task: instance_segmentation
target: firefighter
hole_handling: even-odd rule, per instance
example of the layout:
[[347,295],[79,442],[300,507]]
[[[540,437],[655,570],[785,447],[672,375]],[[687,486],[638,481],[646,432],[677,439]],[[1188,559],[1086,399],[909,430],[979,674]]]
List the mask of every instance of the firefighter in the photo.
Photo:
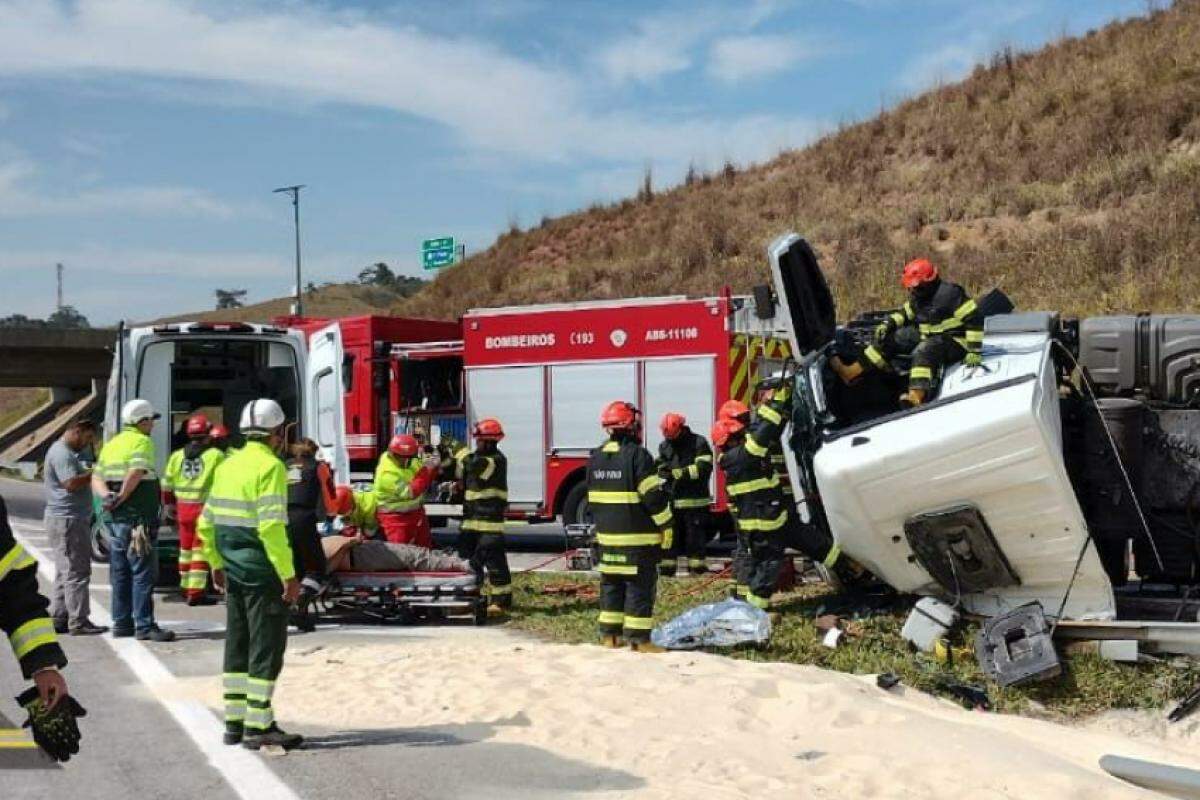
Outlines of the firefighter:
[[758,406],[752,422],[747,423],[748,413],[744,404],[734,400],[722,406],[712,431],[713,443],[719,450],[718,461],[725,475],[726,489],[737,524],[739,543],[734,565],[736,594],[759,608],[768,609],[783,562],[785,546],[791,545],[828,569],[845,568],[838,547],[813,526],[800,521],[783,496],[780,478],[770,460],[770,445],[780,440],[790,412],[791,388],[785,384],[772,390],[763,403]]
[[388,542],[400,544],[411,544],[428,548],[432,546],[432,535],[424,507],[424,495],[438,475],[441,458],[435,453],[428,453],[420,457],[421,445],[415,437],[409,434],[397,434],[392,438],[387,451],[381,456],[375,475],[373,489],[377,503],[377,515],[379,526]]
[[178,572],[181,592],[188,605],[194,606],[215,604],[217,600],[207,595],[208,569],[196,538],[196,524],[211,486],[217,466],[224,460],[224,454],[212,444],[211,433],[212,425],[204,414],[196,413],[187,420],[185,430],[188,440],[187,444],[170,455],[165,468],[162,483],[163,502],[168,511],[168,517],[175,517],[179,538]]
[[228,427],[220,423],[216,423],[212,428],[210,435],[213,446],[225,454],[229,452],[231,443],[229,437],[230,433]]
[[[35,743],[55,761],[66,761],[79,751],[80,733],[75,719],[87,713],[68,693],[68,687],[60,671],[68,661],[57,640],[52,619],[47,612],[48,600],[38,592],[36,561],[15,539],[9,524],[6,505],[0,498],[0,627],[7,636],[23,677],[32,680],[34,685],[20,695],[16,700],[27,712]],[[7,741],[0,738],[0,749]]]
[[595,524],[596,540],[600,548],[599,570],[601,577],[599,627],[601,645],[614,648],[622,645],[622,636],[636,652],[662,652],[661,648],[650,642],[659,561],[664,552],[669,552],[673,543],[673,517],[669,500],[650,453],[641,445],[640,411],[630,403],[615,400],[604,407],[600,421],[610,439],[591,452],[587,469],[588,500]]
[[301,593],[294,621],[300,631],[311,632],[316,628],[308,607],[323,588],[327,565],[318,530],[319,521],[328,515],[335,513],[335,490],[329,465],[317,459],[318,444],[310,439],[304,439],[290,446],[291,455],[286,464],[288,488],[288,538],[292,550],[296,575],[301,578]]
[[240,429],[247,443],[239,450],[230,454],[217,473],[197,527],[206,559],[212,568],[214,586],[226,593],[227,623],[224,657],[225,744],[239,744],[253,751],[272,744],[290,750],[302,744],[302,736],[284,733],[275,723],[272,700],[275,683],[283,664],[290,606],[296,602],[300,591],[287,534],[287,470],[277,453],[282,441],[286,417],[280,405],[271,399],[257,399],[247,404],[241,415]]
[[659,566],[660,576],[674,576],[681,549],[686,556],[688,573],[697,575],[707,573],[706,546],[711,528],[710,506],[712,501],[709,488],[713,465],[712,451],[704,437],[692,431],[683,415],[675,412],[666,412],[660,422],[660,430],[663,436],[656,467],[669,488],[676,535],[672,548],[664,557]]
[[938,268],[927,259],[918,258],[905,265],[902,275],[902,287],[909,292],[909,300],[901,307],[893,311],[876,328],[873,341],[858,359],[848,365],[835,355],[830,361],[831,366],[845,383],[852,383],[868,370],[894,371],[891,361],[896,355],[911,354],[908,391],[900,396],[900,404],[906,408],[921,405],[938,386],[943,369],[960,361],[970,367],[978,367],[982,362],[983,327],[975,302],[960,285],[940,279]]
[[512,586],[504,539],[504,522],[507,509],[507,459],[497,446],[505,435],[501,423],[493,418],[483,418],[475,424],[472,433],[476,443],[476,451],[461,454],[457,470],[461,475],[465,488],[460,553],[468,553],[472,568],[482,581],[485,572],[490,585],[488,615],[494,617],[504,615],[512,606]]

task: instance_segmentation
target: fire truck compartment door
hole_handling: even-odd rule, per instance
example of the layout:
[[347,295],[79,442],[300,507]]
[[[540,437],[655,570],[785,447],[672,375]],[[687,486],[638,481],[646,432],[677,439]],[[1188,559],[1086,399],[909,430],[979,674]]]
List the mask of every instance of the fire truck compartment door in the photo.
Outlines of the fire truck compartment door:
[[345,442],[343,388],[343,350],[340,326],[336,322],[311,335],[308,355],[305,400],[306,431],[319,445],[324,458],[335,471],[336,481],[349,482],[349,460]]
[[715,399],[714,373],[716,361],[710,356],[663,360],[647,360],[644,364],[644,424],[646,447],[657,457],[659,445],[663,439],[659,423],[665,412],[675,412],[683,414],[692,430],[707,439],[713,422]]
[[632,361],[602,363],[557,365],[551,367],[551,388],[552,418],[550,448],[561,453],[584,455],[603,441],[605,435],[599,423],[601,411],[611,401],[624,400],[639,406],[637,363]]
[[774,240],[767,249],[778,302],[783,316],[776,315],[777,324],[787,330],[793,354],[797,357],[821,347],[833,338],[836,326],[836,309],[834,301],[814,252],[808,242],[795,233],[788,233]]
[[545,420],[543,370],[540,366],[468,369],[466,373],[468,428],[479,418],[494,417],[501,421],[506,435],[500,446],[508,459],[509,500],[511,504],[526,503],[542,504],[544,498],[545,472],[545,454],[544,431]]

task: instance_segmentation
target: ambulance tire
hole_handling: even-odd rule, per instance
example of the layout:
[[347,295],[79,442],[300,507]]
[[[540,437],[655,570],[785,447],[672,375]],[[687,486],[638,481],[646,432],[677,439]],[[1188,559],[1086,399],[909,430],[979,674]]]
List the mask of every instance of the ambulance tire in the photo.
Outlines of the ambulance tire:
[[578,524],[589,524],[593,521],[587,497],[587,486],[585,481],[579,481],[568,491],[563,503],[563,510],[562,515],[563,525]]

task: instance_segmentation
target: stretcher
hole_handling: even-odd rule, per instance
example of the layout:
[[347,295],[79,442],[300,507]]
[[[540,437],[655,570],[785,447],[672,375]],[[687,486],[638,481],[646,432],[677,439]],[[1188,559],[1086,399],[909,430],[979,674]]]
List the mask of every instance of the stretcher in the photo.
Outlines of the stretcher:
[[339,571],[330,574],[324,591],[317,596],[308,612],[320,615],[352,614],[368,617],[383,622],[409,624],[424,620],[438,621],[453,617],[470,617],[477,626],[487,622],[487,598],[482,594],[477,576],[470,572],[365,572]]

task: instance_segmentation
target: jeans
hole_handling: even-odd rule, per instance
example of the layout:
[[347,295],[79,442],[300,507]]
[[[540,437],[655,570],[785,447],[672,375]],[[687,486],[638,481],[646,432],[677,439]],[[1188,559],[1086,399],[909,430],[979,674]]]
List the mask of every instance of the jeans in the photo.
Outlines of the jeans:
[[112,604],[113,632],[121,632],[133,629],[138,632],[148,631],[155,627],[152,594],[158,570],[157,552],[154,546],[157,531],[155,526],[148,526],[151,543],[150,552],[144,556],[136,556],[129,550],[134,522],[113,521],[105,523],[109,535],[110,575],[112,590]]

